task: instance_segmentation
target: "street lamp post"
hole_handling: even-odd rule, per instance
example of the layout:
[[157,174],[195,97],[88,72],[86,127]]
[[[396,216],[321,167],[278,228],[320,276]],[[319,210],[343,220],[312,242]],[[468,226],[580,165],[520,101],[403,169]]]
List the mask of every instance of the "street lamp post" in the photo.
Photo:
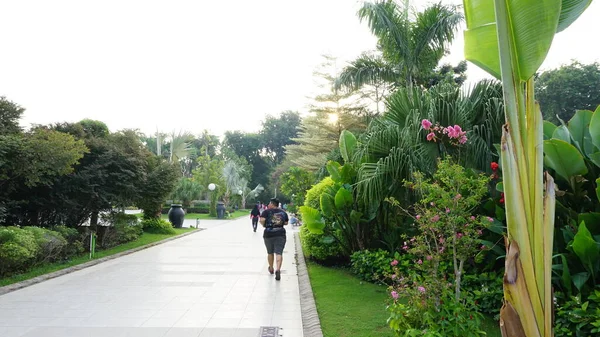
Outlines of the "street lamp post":
[[216,206],[217,193],[214,192],[217,186],[214,183],[210,183],[207,188],[211,191],[210,196],[210,201],[209,216],[213,217],[217,217]]

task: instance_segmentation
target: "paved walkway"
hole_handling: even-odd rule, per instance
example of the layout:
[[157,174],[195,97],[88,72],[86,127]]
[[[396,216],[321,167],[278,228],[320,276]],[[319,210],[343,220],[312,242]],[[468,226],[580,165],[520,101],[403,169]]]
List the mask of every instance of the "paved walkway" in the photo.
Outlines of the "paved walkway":
[[[283,337],[302,337],[302,328],[298,282],[295,262],[293,233],[289,229],[281,281],[276,281],[267,271],[266,253],[260,231],[256,233],[252,232],[250,220],[243,218],[231,221],[201,221],[200,226],[208,229],[179,239],[1,296],[0,301],[0,337],[69,337],[125,336],[154,337],[197,336],[224,337],[258,337],[260,326],[280,326]],[[184,225],[196,224],[192,219]]]

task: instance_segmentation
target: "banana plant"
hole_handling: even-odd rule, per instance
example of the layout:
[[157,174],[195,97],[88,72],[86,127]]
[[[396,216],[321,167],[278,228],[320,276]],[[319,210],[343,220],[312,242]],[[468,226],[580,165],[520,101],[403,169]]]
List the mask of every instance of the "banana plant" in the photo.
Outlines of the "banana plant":
[[554,182],[552,176],[543,173],[543,123],[541,111],[534,97],[534,75],[546,57],[555,34],[566,28],[578,18],[592,0],[463,0],[467,27],[465,33],[465,55],[467,59],[502,81],[505,106],[505,124],[502,131],[501,154],[507,223],[505,271],[503,280],[504,288],[504,302],[500,315],[500,329],[503,337],[549,337],[553,335],[552,324],[552,298],[551,281],[552,251],[555,207]]

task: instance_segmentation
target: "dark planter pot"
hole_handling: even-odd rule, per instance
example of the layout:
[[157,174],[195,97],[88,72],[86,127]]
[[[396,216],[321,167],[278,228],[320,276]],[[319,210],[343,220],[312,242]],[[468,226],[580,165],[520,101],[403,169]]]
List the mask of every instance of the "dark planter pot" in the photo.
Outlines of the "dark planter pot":
[[181,204],[172,204],[170,209],[168,213],[168,218],[173,227],[178,228],[182,228],[183,223],[184,221],[185,213],[183,209]]

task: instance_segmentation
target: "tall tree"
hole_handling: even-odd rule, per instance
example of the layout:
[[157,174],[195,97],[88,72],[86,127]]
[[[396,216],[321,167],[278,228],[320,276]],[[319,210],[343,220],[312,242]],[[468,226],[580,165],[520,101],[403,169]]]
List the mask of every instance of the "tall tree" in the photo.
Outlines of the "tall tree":
[[298,112],[288,111],[283,111],[280,116],[276,117],[268,115],[263,122],[260,134],[263,138],[263,142],[266,152],[272,159],[275,164],[279,164],[283,160],[285,153],[285,146],[294,143],[292,139],[296,137],[298,133],[298,128],[300,124],[300,117]]
[[148,157],[145,170],[146,174],[142,183],[138,191],[138,198],[135,203],[139,208],[143,210],[144,218],[155,218],[160,217],[161,207],[171,192],[174,188],[178,178],[179,174],[177,166],[158,156],[154,155]]
[[273,165],[271,160],[262,155],[264,148],[264,139],[259,133],[246,133],[239,131],[227,131],[224,136],[222,151],[224,154],[229,150],[241,158],[245,158],[252,167],[252,173],[250,179],[250,185],[254,186],[260,184],[266,187],[269,183],[269,173]]
[[574,60],[571,64],[561,66],[560,68],[547,71],[541,73],[536,80],[535,87],[535,95],[540,104],[544,118],[558,124],[558,118],[565,122],[571,119],[576,110],[594,110],[600,103],[600,63],[595,63],[584,65]]
[[409,1],[405,1],[401,4],[391,0],[376,2],[365,2],[357,14],[361,21],[367,21],[371,32],[377,37],[379,46],[383,59],[372,59],[361,57],[342,72],[336,85],[353,89],[359,88],[366,84],[372,84],[382,80],[392,83],[397,86],[430,85],[431,79],[439,62],[446,52],[463,17],[454,7],[437,4],[431,5],[421,12],[409,13]]
[[321,92],[314,97],[310,107],[309,115],[303,118],[299,128],[298,137],[292,139],[296,144],[285,145],[286,160],[297,166],[312,172],[322,169],[326,163],[328,159],[339,160],[338,147],[338,142],[341,132],[346,129],[359,134],[365,130],[370,114],[363,103],[359,99],[354,92],[343,92],[332,89],[337,71],[335,58],[328,55],[323,55],[324,61],[313,74]]
[[19,125],[19,120],[24,112],[26,110],[17,104],[8,100],[4,96],[0,96],[0,135],[16,134],[22,131]]

